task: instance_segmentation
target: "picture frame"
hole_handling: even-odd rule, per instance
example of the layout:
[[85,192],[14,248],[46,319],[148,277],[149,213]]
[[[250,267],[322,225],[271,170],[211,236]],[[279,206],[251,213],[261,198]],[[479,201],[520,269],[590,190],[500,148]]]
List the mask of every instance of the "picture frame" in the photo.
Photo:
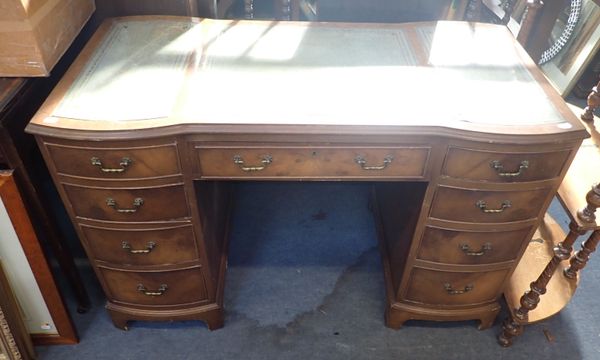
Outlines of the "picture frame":
[[0,260],[0,295],[0,325],[0,360],[27,360],[34,359],[35,355],[31,339],[23,322],[20,316],[18,305],[4,271],[2,262]]
[[[21,313],[29,333],[35,345],[72,344],[78,343],[79,339],[72,321],[51,271],[50,267],[35,233],[11,170],[0,170],[0,231],[0,254],[6,257],[0,259],[4,262],[6,275],[18,302]],[[28,281],[28,285],[24,285],[23,281]],[[33,281],[37,286],[30,286]]]
[[[556,56],[540,67],[550,81],[561,95],[565,98],[573,88],[586,67],[600,47],[600,4],[594,0],[582,0],[582,5],[580,18],[569,40]],[[558,18],[553,31],[554,37],[560,36],[561,31],[560,26],[566,20]]]

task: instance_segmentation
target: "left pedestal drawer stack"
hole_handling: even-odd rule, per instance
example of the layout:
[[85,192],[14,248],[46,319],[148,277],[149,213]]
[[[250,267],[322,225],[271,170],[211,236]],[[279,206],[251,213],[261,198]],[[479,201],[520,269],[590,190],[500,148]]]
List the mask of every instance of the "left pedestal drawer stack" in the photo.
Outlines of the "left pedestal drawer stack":
[[80,238],[108,299],[107,308],[116,327],[127,329],[128,320],[168,320],[197,319],[206,321],[210,329],[223,325],[206,315],[215,298],[207,288],[204,250],[192,222],[192,205],[188,200],[176,139],[168,138],[126,142],[96,142],[57,140],[52,138],[39,138],[39,144],[43,151],[60,193],[79,234]]

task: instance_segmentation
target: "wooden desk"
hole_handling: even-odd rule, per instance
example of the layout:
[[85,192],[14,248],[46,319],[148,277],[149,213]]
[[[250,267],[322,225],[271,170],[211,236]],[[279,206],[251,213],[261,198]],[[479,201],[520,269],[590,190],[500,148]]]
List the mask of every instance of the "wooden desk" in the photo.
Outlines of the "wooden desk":
[[204,320],[212,330],[222,325],[231,180],[331,180],[372,182],[387,289],[386,325],[398,329],[407,319],[453,320],[480,319],[482,328],[490,327],[500,308],[497,301],[557,189],[586,132],[511,34],[503,26],[449,22],[396,25],[234,21],[157,17],[111,19],[102,26],[26,129],[35,135],[56,184],[108,298],[107,307],[116,326],[126,328],[127,320]]

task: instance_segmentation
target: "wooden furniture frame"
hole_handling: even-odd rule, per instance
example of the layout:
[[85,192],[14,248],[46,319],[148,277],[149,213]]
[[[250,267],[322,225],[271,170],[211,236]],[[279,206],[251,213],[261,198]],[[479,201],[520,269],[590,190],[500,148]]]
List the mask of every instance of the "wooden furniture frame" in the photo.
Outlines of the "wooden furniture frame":
[[[321,180],[373,182],[373,207],[377,216],[387,293],[386,325],[398,329],[406,320],[480,320],[480,328],[490,327],[501,307],[497,301],[555,193],[586,132],[510,33],[502,26],[453,22],[406,24],[345,24],[209,20],[166,17],[135,17],[109,20],[101,27],[26,129],[35,135],[58,190],[108,298],[107,308],[116,326],[125,329],[129,320],[204,320],[212,330],[223,325],[223,293],[227,256],[227,235],[232,181]],[[181,40],[183,31],[201,31],[201,43],[191,43],[183,82],[175,87],[177,95],[162,117],[147,113],[147,101],[136,106],[135,99],[113,98],[110,108],[96,91],[87,106],[72,105],[82,84],[93,84],[95,66],[114,68],[104,60],[111,49],[104,40],[118,37],[124,30],[129,40],[151,35],[154,30]],[[494,68],[494,76],[518,74],[525,94],[513,101],[528,99],[518,114],[489,113],[496,99],[491,85],[478,104],[461,105],[466,90],[476,91],[484,77],[473,60]],[[315,70],[320,75],[310,82],[315,95],[319,91],[346,96],[315,97],[315,108],[298,108],[288,103]],[[429,84],[448,89],[455,87],[464,90],[446,93],[441,110],[432,106],[425,114],[419,104],[429,104]],[[278,32],[308,36],[308,48],[280,48],[268,42],[280,39]],[[353,32],[353,42],[326,42],[320,37]],[[444,35],[465,47],[462,51],[445,47]],[[174,97],[165,80],[158,89],[166,100]],[[347,91],[346,71],[360,87]],[[486,56],[465,59],[456,56],[476,51]],[[237,39],[235,34],[266,34],[270,36]],[[137,82],[114,90],[134,93]],[[261,63],[260,82],[255,81],[254,63]],[[235,69],[236,83],[221,83]],[[229,103],[222,105],[221,90],[226,88]],[[202,60],[198,64],[195,49],[202,49]],[[231,58],[231,49],[245,49]],[[468,76],[450,76],[458,69]],[[503,123],[508,119],[519,120],[513,125]],[[360,48],[359,61],[351,57]],[[282,50],[274,54],[259,49]],[[128,53],[137,46],[131,42]],[[530,101],[543,101],[535,107]]]
[[0,171],[0,196],[5,206],[36,280],[56,327],[58,335],[32,334],[35,344],[74,344],[78,342],[78,337],[63,299],[54,280],[48,263],[35,233],[22,199],[11,171]]
[[21,318],[18,305],[4,272],[1,260],[0,262],[0,295],[0,325],[0,360],[26,360],[35,359],[35,354],[31,339]]

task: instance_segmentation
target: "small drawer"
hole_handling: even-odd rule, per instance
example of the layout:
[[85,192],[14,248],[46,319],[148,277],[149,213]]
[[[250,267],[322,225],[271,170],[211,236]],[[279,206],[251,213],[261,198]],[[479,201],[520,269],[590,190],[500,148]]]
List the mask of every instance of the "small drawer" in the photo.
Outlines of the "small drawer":
[[167,221],[188,218],[189,214],[186,197],[183,185],[174,185],[146,188],[95,188],[85,187],[69,184],[63,184],[65,192],[76,215],[81,218],[109,221],[134,222],[159,221]]
[[516,259],[523,243],[527,241],[531,228],[529,227],[511,231],[461,231],[427,226],[422,239],[417,257],[423,260],[446,264],[476,265],[487,264],[509,261]]
[[433,199],[430,217],[445,220],[475,223],[495,223],[519,221],[537,218],[542,207],[550,195],[550,188],[540,188],[531,190],[511,191],[499,191],[467,189],[439,186]]
[[181,173],[176,144],[167,144],[154,146],[125,148],[119,147],[87,147],[68,146],[59,144],[45,143],[58,174],[85,178],[113,180],[118,179],[132,179],[157,178],[177,175]]
[[415,267],[412,271],[409,285],[406,293],[405,300],[423,304],[439,306],[457,306],[478,304],[495,301],[502,292],[502,286],[505,279],[509,272],[507,269],[483,272],[452,272],[424,269]]
[[198,259],[195,240],[192,225],[187,225],[149,229],[122,229],[104,228],[79,224],[85,236],[87,246],[92,252],[91,256],[97,260],[120,265],[146,266],[178,264],[193,261]]
[[526,152],[518,153],[491,152],[487,151],[450,147],[443,166],[442,174],[453,178],[492,182],[521,182],[545,180],[554,178],[559,176],[572,150],[564,150],[549,152],[542,152],[530,153]]
[[105,283],[107,295],[114,301],[130,304],[167,306],[172,305],[180,305],[205,301],[208,299],[204,278],[200,268],[159,272],[137,272],[121,271],[100,267],[103,279]]
[[340,178],[347,177],[351,178],[370,177],[411,178],[424,178],[430,151],[430,147],[375,147],[371,148],[353,147],[287,147],[283,148],[273,147],[214,147],[198,146],[195,148],[199,166],[199,175],[206,178],[289,177]]

